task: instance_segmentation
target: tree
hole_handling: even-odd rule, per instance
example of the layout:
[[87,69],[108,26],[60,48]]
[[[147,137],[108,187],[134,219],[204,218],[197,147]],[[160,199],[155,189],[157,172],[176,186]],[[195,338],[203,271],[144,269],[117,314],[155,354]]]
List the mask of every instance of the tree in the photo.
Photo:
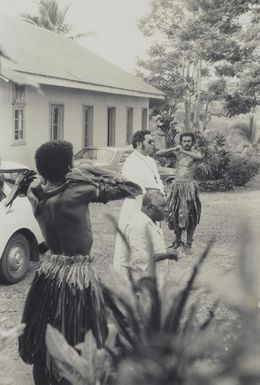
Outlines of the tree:
[[88,36],[92,34],[92,32],[81,33],[75,34],[73,32],[73,26],[66,21],[67,14],[70,6],[68,6],[61,8],[58,5],[58,0],[39,0],[39,15],[21,14],[22,19],[28,22],[41,27],[57,33],[66,35],[70,38],[75,39]]
[[237,88],[241,74],[245,72],[245,67],[249,69],[251,80],[252,58],[257,50],[256,39],[253,35],[250,45],[246,41],[246,34],[243,28],[243,17],[251,18],[257,25],[258,6],[258,0],[152,0],[150,14],[140,20],[139,27],[146,36],[160,36],[160,43],[153,44],[148,53],[148,59],[139,60],[139,75],[164,91],[168,97],[184,103],[185,115],[185,130],[198,130],[201,125],[201,115],[205,116],[202,126],[205,130],[210,103],[214,100],[221,100],[228,101]]
[[157,130],[163,132],[165,139],[165,144],[166,148],[175,146],[175,138],[178,132],[176,128],[175,114],[176,110],[174,106],[166,100],[165,102],[155,106],[151,108],[151,113],[154,124]]

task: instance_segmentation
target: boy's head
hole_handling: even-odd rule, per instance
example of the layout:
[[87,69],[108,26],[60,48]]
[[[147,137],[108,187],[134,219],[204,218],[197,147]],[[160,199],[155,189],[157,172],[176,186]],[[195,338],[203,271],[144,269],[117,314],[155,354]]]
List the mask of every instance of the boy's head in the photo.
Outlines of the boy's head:
[[38,171],[42,177],[53,182],[59,181],[63,179],[72,166],[73,154],[73,147],[71,143],[66,141],[50,141],[41,145],[36,151],[35,156],[36,166]]

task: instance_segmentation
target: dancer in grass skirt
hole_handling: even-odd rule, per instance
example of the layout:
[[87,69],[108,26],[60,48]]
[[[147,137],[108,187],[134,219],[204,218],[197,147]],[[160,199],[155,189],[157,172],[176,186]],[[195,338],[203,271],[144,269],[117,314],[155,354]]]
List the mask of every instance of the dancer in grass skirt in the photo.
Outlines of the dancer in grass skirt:
[[[201,204],[199,196],[199,191],[196,183],[194,179],[195,173],[199,163],[203,160],[203,156],[200,152],[192,150],[195,143],[195,135],[191,132],[185,132],[180,135],[180,145],[163,150],[159,150],[156,154],[158,156],[169,156],[175,158],[176,175],[174,180],[169,189],[169,192],[167,197],[168,211],[168,225],[170,230],[174,230],[175,236],[173,243],[174,248],[184,247],[189,252],[192,246],[194,232],[196,227],[200,220],[201,212]],[[185,244],[182,238],[182,232],[186,232],[187,240]]]
[[[137,195],[142,192],[138,185],[113,176],[94,168],[86,170],[71,169],[73,153],[72,144],[64,141],[56,141],[43,144],[36,152],[36,165],[39,173],[44,180],[44,185],[41,179],[36,178],[31,182],[27,194],[49,250],[43,257],[42,263],[36,274],[26,299],[22,321],[26,325],[24,334],[19,338],[19,352],[22,359],[29,364],[33,364],[34,384],[67,384],[65,379],[57,380],[52,361],[46,349],[45,340],[46,327],[48,323],[58,329],[65,337],[70,345],[74,346],[83,341],[85,333],[91,329],[99,347],[102,345],[107,335],[106,318],[100,284],[93,265],[93,259],[90,255],[93,240],[88,206],[90,202],[105,202],[112,200]],[[22,179],[16,185],[8,204],[14,199],[20,186],[24,187],[26,178]]]

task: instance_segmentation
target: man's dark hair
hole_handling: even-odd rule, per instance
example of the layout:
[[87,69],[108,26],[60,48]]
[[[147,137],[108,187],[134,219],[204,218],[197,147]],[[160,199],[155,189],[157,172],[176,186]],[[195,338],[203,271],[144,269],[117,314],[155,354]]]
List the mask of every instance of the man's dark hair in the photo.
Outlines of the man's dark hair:
[[71,143],[66,141],[50,141],[43,144],[36,150],[35,157],[36,165],[37,169],[41,176],[51,181],[57,181],[63,178],[72,166],[73,151],[73,147]]
[[193,132],[184,132],[180,134],[179,139],[179,141],[181,144],[183,137],[190,136],[192,139],[192,143],[193,145],[196,141],[196,138]]
[[139,143],[144,141],[145,137],[145,135],[151,134],[151,131],[147,130],[139,130],[141,131],[136,131],[133,136],[132,139],[132,144],[134,149],[137,148],[137,144],[139,141]]

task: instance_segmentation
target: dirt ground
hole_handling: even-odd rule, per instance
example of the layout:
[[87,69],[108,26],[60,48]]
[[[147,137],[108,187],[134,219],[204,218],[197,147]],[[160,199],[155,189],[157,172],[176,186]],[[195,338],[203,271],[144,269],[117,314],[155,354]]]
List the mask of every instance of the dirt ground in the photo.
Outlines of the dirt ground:
[[[260,235],[260,179],[249,188],[238,189],[235,191],[223,193],[202,193],[201,196],[203,211],[201,221],[196,231],[193,250],[193,256],[182,259],[177,262],[179,271],[184,271],[188,269],[191,264],[194,257],[214,234],[216,238],[216,242],[208,260],[208,263],[219,268],[224,271],[228,271],[234,267],[236,263],[236,254],[239,243],[239,229],[241,220],[246,221],[254,228],[254,232]],[[106,215],[107,212],[112,214],[118,216],[122,202],[114,202],[103,206],[94,203],[91,208],[92,223],[94,236],[94,241],[93,252],[97,269],[101,277],[107,269],[112,260],[115,234]],[[0,285],[0,327],[4,327],[9,328],[16,325],[20,322],[22,310],[26,294],[37,267],[37,263],[31,263],[30,269],[26,278],[19,284],[7,286]],[[11,377],[13,385],[32,385],[31,367],[23,363],[18,357],[16,344],[15,343],[9,347],[6,353],[8,359],[9,365],[6,369],[6,376]],[[172,236],[171,232],[164,225],[166,245],[170,245]],[[228,319],[229,325],[232,320]],[[222,317],[227,316],[222,313]]]

